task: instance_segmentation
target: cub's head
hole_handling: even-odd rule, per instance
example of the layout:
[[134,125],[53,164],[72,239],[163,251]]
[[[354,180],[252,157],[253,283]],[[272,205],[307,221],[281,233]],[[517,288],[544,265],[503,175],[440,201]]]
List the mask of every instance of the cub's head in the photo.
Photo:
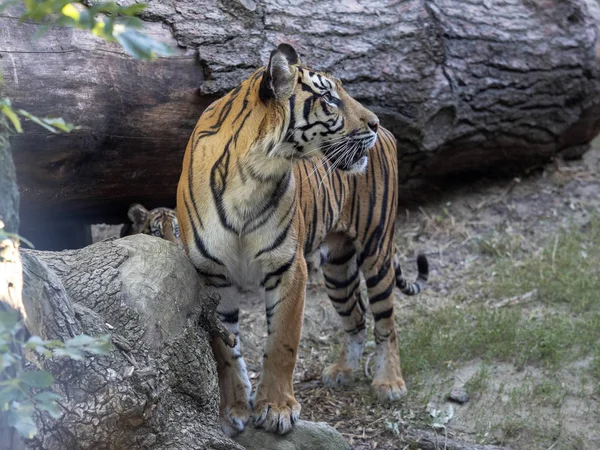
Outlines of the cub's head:
[[132,223],[123,225],[121,229],[120,236],[121,237],[137,234],[147,234],[167,240],[181,247],[180,233],[175,209],[162,207],[156,208],[149,211],[142,204],[132,204],[128,211],[128,216]]
[[367,152],[375,145],[379,123],[377,116],[351,97],[343,88],[341,82],[333,76],[318,72],[300,64],[299,58],[295,50],[289,44],[281,44],[271,54],[269,62],[264,72],[259,91],[261,100],[283,112],[284,126],[282,137],[282,147],[287,148],[286,155],[295,157],[324,156],[334,167],[351,172],[363,172],[368,163]]

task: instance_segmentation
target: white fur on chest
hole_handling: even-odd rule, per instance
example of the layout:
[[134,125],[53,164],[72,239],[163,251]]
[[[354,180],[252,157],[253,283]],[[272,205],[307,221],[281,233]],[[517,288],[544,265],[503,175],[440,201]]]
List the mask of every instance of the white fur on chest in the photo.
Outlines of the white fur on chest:
[[224,229],[215,214],[205,225],[205,232],[200,234],[206,248],[211,256],[219,260],[223,265],[218,264],[202,255],[196,247],[189,255],[197,268],[208,273],[225,275],[232,284],[242,291],[255,291],[261,289],[261,284],[268,273],[275,270],[290,260],[297,248],[297,235],[295,229],[290,229],[286,240],[273,251],[264,252],[258,255],[263,250],[270,247],[276,239],[281,230],[278,226],[279,218],[275,215],[257,230],[248,234],[241,236]]

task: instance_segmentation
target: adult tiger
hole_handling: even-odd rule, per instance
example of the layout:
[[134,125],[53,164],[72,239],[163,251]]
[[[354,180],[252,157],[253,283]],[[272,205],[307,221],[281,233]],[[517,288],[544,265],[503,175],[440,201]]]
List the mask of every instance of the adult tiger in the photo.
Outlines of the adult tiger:
[[394,254],[394,226],[397,198],[396,144],[391,133],[379,127],[378,118],[345,92],[339,80],[301,65],[294,48],[282,43],[270,56],[269,64],[222,98],[216,101],[202,114],[190,138],[184,158],[177,199],[177,208],[183,243],[199,274],[220,293],[219,317],[234,334],[238,335],[239,291],[258,290],[265,293],[268,336],[263,359],[262,372],[251,407],[251,389],[239,344],[229,349],[219,339],[213,342],[220,382],[222,425],[231,434],[243,430],[251,414],[256,426],[284,434],[292,428],[301,411],[293,393],[293,374],[301,331],[307,272],[304,258],[322,247],[325,256],[323,267],[328,294],[346,330],[346,341],[338,362],[324,370],[323,380],[332,386],[349,382],[352,371],[358,367],[365,341],[365,305],[359,290],[359,271],[365,276],[370,306],[375,319],[376,361],[373,387],[381,399],[396,400],[406,391],[401,373],[393,311],[393,289],[396,284],[407,294],[419,293],[427,277],[427,259],[418,257],[419,277],[413,285],[404,282]]

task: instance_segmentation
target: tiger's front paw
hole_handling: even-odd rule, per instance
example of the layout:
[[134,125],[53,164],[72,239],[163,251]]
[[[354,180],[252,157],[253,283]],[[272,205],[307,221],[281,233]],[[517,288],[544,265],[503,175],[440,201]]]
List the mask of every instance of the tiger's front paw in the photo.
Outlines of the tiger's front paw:
[[329,387],[337,387],[349,384],[353,381],[353,373],[352,369],[342,365],[338,364],[332,364],[324,369],[322,375],[322,380],[325,385]]
[[228,437],[232,437],[243,431],[252,413],[251,406],[247,403],[241,402],[237,402],[232,405],[225,407],[221,414],[221,429]]
[[291,394],[279,401],[257,400],[254,406],[253,420],[256,427],[264,430],[282,435],[287,433],[292,430],[299,417],[301,409],[300,405]]
[[403,379],[404,378],[400,377],[392,380],[386,380],[380,381],[374,380],[372,384],[372,388],[377,396],[378,400],[382,403],[389,402],[393,402],[397,401],[406,394],[407,390]]

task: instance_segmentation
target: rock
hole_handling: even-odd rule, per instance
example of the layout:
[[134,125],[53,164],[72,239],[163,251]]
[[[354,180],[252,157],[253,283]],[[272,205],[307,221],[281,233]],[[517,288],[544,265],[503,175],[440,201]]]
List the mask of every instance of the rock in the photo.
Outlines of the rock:
[[283,436],[268,433],[263,430],[248,426],[244,432],[233,439],[249,450],[351,450],[350,446],[336,429],[323,422],[312,422],[300,420],[291,432]]
[[40,433],[27,444],[31,450],[87,449],[98,448],[99,442],[106,448],[161,450],[243,450],[240,446],[223,435],[218,424],[219,393],[216,366],[210,345],[212,322],[215,318],[216,298],[203,288],[198,276],[185,254],[175,244],[141,234],[120,239],[101,242],[79,250],[56,252],[22,250],[24,287],[23,302],[28,330],[46,339],[67,339],[83,333],[94,336],[110,333],[115,349],[106,356],[89,356],[84,362],[65,359],[44,360],[43,364],[55,377],[53,391],[63,396],[60,403],[63,415],[56,421],[43,414],[35,414]]
[[465,388],[457,388],[453,390],[452,390],[448,396],[448,399],[457,403],[462,404],[468,402],[470,398]]

